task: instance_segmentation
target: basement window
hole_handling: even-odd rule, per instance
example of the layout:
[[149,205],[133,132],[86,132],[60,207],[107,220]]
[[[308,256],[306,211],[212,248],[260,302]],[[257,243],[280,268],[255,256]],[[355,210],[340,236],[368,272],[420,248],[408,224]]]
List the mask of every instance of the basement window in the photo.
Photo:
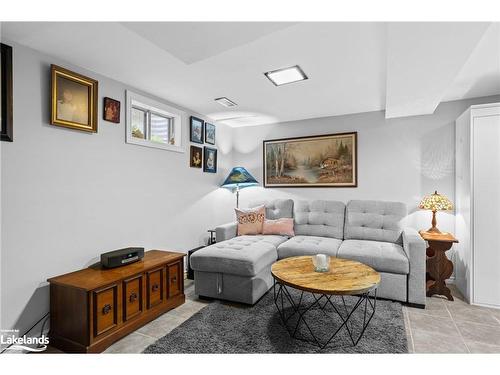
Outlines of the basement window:
[[127,90],[127,126],[126,143],[156,148],[179,152],[184,152],[181,140],[183,112],[175,108]]

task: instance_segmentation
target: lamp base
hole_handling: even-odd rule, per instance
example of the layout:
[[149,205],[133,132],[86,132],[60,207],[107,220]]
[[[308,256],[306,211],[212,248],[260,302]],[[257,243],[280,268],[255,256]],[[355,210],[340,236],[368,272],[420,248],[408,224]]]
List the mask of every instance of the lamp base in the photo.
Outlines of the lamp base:
[[432,212],[432,221],[431,223],[432,227],[426,231],[429,233],[438,234],[442,233],[441,232],[437,227],[436,212],[434,209]]
[[433,226],[433,227],[430,228],[425,232],[430,233],[438,234],[442,233],[438,228]]

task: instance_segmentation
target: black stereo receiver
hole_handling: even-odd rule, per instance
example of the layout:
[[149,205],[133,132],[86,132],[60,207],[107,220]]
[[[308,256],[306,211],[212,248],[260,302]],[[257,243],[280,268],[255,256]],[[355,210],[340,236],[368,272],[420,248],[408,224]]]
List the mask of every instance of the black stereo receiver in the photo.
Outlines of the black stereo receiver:
[[141,260],[144,256],[144,248],[134,247],[130,247],[101,254],[101,265],[106,268],[113,268],[125,265]]

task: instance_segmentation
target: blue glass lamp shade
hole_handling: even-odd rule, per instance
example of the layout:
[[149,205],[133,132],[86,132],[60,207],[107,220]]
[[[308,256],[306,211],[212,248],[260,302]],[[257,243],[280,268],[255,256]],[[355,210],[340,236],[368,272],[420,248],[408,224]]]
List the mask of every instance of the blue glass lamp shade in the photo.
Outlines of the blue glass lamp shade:
[[241,167],[234,167],[229,174],[221,186],[227,188],[235,188],[237,187],[242,188],[250,186],[258,185],[257,181],[245,168]]
[[257,181],[245,168],[241,167],[234,167],[229,174],[221,186],[227,188],[231,188],[236,189],[236,207],[239,208],[239,190],[242,188],[251,186],[258,185]]

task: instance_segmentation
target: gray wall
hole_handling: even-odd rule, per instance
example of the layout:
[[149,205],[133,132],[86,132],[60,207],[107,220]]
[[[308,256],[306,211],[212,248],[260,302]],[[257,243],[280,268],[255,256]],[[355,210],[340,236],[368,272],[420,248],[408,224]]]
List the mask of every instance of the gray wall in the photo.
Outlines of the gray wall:
[[[3,202],[2,217],[1,300],[3,305],[1,327],[5,329],[16,327],[22,332],[49,310],[48,288],[45,281],[49,277],[79,269],[97,261],[99,253],[128,246],[185,251],[201,244],[214,224],[230,220],[233,215],[231,208],[234,204],[232,193],[217,186],[223,181],[231,162],[230,157],[231,129],[221,125],[217,126],[219,174],[210,174],[189,167],[189,151],[184,154],[125,144],[125,90],[129,87],[18,45],[14,45],[14,95],[15,143],[2,143],[1,197]],[[50,63],[57,64],[93,77],[99,81],[99,130],[97,135],[53,126],[49,124]],[[115,124],[101,120],[102,99],[106,95],[122,102],[121,124]],[[186,142],[188,138],[188,122],[183,130]]]
[[[431,216],[430,212],[417,210],[417,206],[423,196],[437,190],[454,200],[454,120],[470,105],[479,103],[500,102],[500,96],[469,100],[441,103],[433,115],[417,116],[386,120],[383,111],[298,121],[262,126],[235,128],[233,135],[233,164],[244,166],[259,180],[263,180],[262,159],[262,140],[353,131],[358,131],[358,188],[249,188],[241,191],[241,202],[243,206],[253,199],[265,197],[290,197],[300,199],[332,199],[346,202],[351,199],[375,199],[405,202],[409,208],[408,224],[418,229],[430,228]],[[452,213],[438,213],[438,225],[442,230],[454,231],[454,217]]]

